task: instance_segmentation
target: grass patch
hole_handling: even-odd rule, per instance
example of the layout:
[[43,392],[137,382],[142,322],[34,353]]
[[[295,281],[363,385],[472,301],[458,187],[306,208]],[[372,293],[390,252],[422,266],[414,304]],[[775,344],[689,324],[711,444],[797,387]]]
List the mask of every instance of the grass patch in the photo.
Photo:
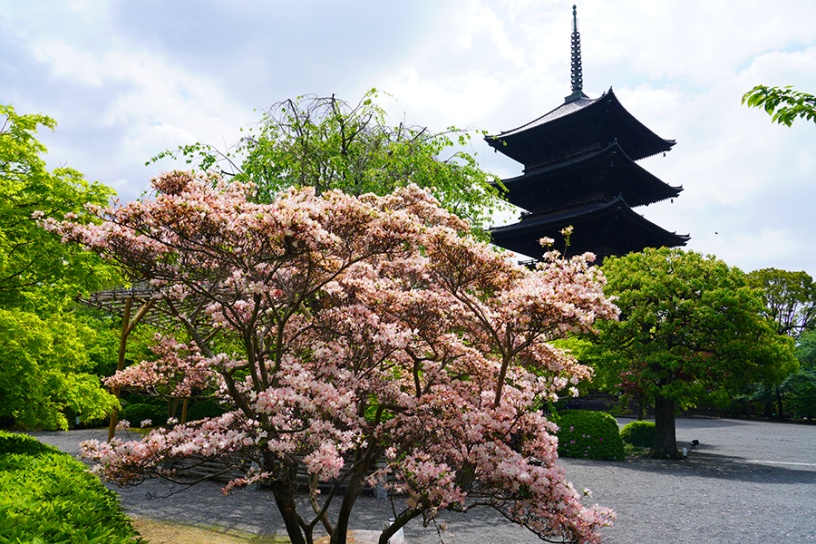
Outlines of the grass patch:
[[168,521],[163,521],[142,517],[132,517],[132,526],[151,544],[199,544],[203,543],[214,544],[289,544],[288,536],[258,535],[236,530],[229,530],[222,528],[187,525]]
[[643,458],[645,459],[650,458],[651,448],[634,446],[628,443],[624,443],[624,451],[627,458]]

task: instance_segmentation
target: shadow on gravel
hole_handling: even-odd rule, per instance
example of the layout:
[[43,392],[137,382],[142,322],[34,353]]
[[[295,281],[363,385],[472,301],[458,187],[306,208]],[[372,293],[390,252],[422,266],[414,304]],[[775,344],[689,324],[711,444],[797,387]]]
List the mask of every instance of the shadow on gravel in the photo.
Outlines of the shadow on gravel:
[[747,426],[749,422],[711,418],[678,418],[675,423],[677,429],[682,429],[691,428],[695,429],[716,428]]
[[758,462],[749,462],[744,458],[700,452],[694,452],[688,459],[680,461],[653,459],[630,459],[625,462],[570,460],[574,464],[590,464],[611,469],[626,470],[682,477],[694,477],[768,484],[816,484],[816,470],[810,470]]

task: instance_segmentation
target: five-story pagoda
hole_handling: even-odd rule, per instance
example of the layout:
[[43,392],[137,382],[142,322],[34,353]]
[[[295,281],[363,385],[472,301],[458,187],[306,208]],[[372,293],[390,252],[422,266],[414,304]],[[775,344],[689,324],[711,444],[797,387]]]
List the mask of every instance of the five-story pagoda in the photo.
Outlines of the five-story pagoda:
[[485,138],[494,149],[523,164],[522,176],[502,180],[507,189],[505,197],[509,202],[525,210],[517,223],[492,229],[493,241],[499,246],[530,257],[540,257],[544,251],[538,241],[543,237],[555,239],[555,248],[564,250],[565,241],[560,231],[571,225],[575,229],[570,237],[569,254],[577,254],[589,251],[595,253],[599,261],[610,255],[620,255],[650,247],[672,247],[685,245],[690,236],[670,232],[647,220],[631,208],[677,197],[683,188],[668,185],[639,166],[635,161],[669,151],[676,142],[659,137],[624,109],[611,89],[598,98],[590,98],[583,93],[580,40],[577,24],[577,9],[573,6],[572,56],[571,71],[572,92],[561,106],[520,127]]

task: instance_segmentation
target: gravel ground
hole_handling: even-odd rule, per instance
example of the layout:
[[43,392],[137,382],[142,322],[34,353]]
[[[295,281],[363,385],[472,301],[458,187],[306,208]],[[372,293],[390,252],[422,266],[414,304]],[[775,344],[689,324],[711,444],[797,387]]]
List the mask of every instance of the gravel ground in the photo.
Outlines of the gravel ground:
[[[668,543],[721,544],[816,543],[816,426],[713,419],[678,419],[677,436],[680,447],[696,439],[701,442],[686,461],[633,460],[624,462],[608,462],[568,459],[561,460],[577,490],[588,486],[593,492],[592,501],[615,509],[618,515],[615,526],[604,531],[605,544]],[[224,497],[216,484],[202,484],[178,493],[157,480],[133,487],[116,489],[126,510],[131,514],[239,529],[255,533],[284,534],[282,523],[268,491],[246,490]],[[444,511],[439,517],[448,527],[440,536],[434,526],[425,528],[416,519],[404,529],[407,544],[480,544],[486,542],[493,544],[539,542],[534,535],[509,523],[491,511],[475,511],[465,516]],[[390,501],[363,495],[355,509],[351,528],[378,529],[392,514]],[[90,438],[105,439],[105,430],[82,430],[68,432],[37,432],[34,436],[76,456],[79,442]]]

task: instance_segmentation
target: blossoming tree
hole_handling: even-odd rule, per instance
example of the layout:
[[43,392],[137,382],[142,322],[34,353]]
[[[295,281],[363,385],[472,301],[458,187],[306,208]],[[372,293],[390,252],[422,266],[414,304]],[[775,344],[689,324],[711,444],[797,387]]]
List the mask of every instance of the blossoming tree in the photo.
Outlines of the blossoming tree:
[[111,378],[108,385],[148,387],[170,381],[182,396],[201,387],[211,387],[233,409],[220,417],[153,430],[139,442],[90,443],[85,450],[108,479],[125,485],[148,477],[183,478],[168,462],[194,454],[254,468],[226,488],[262,482],[270,487],[293,544],[312,543],[318,526],[331,535],[331,543],[345,543],[351,510],[364,487],[380,482],[405,499],[394,523],[379,536],[382,544],[413,517],[431,521],[441,509],[492,508],[547,541],[598,542],[600,528],[612,523],[612,512],[597,506],[585,507],[558,464],[553,426],[541,412],[542,403],[591,374],[588,369],[546,342],[570,332],[588,330],[596,317],[612,317],[617,309],[602,295],[602,276],[582,258],[566,260],[554,256],[534,270],[517,266],[471,236],[466,222],[441,209],[427,192],[412,186],[382,197],[293,189],[270,204],[249,203],[250,186],[176,172],[154,179],[155,197],[96,212],[103,221],[98,225],[50,222],[47,226],[119,263],[138,277],[148,279],[187,337],[163,340],[160,360],[131,367]]

